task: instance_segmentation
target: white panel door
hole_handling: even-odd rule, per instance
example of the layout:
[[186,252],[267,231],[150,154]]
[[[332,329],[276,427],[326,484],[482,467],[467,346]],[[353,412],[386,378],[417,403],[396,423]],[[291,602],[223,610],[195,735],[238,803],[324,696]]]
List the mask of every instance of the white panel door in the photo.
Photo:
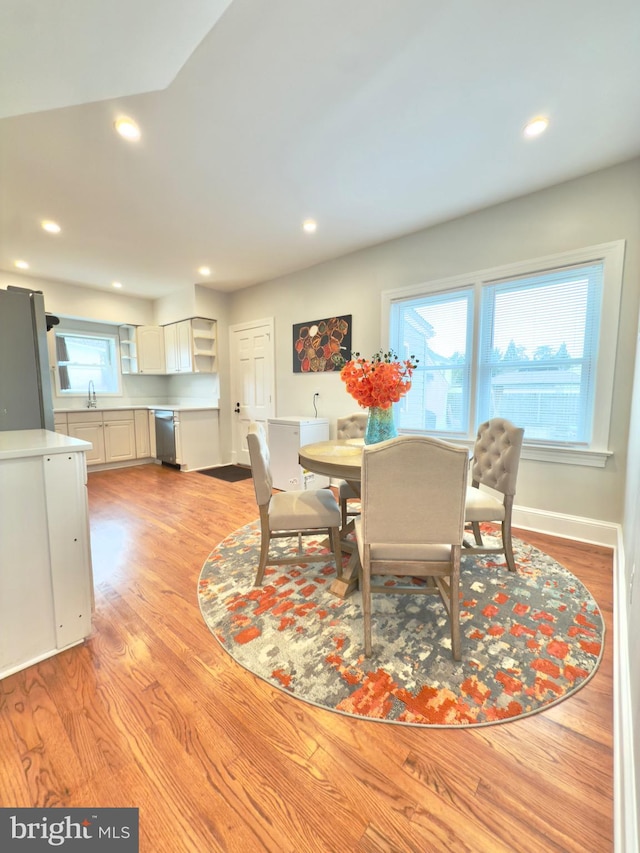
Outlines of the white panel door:
[[232,460],[239,464],[249,465],[249,457],[246,439],[249,425],[252,421],[261,422],[266,427],[266,421],[273,416],[275,407],[274,365],[275,361],[274,350],[273,318],[230,327],[230,363],[233,422],[232,429]]

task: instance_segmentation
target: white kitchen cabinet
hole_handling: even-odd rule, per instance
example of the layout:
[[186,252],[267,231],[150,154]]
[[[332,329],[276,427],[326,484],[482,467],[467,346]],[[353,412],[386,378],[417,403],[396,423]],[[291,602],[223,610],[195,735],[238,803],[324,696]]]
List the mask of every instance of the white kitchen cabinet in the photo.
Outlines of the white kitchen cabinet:
[[192,355],[192,333],[190,320],[186,320],[164,326],[164,337],[166,368],[166,373],[186,373],[193,372]]
[[217,325],[215,320],[197,317],[191,320],[192,353],[193,369],[194,373],[212,373],[217,372],[217,364],[216,360],[217,348],[216,331]]
[[156,455],[156,444],[155,421],[155,412],[152,410],[148,412],[149,444],[149,456],[155,459]]
[[119,327],[119,338],[121,369],[123,375],[138,373],[137,335],[136,326],[130,325],[123,325]]
[[149,418],[149,412],[146,410],[134,410],[134,417],[135,441],[136,455],[136,459],[151,457]]
[[54,428],[56,433],[64,435],[68,435],[68,428],[67,413],[54,413]]
[[137,347],[138,370],[139,374],[166,374],[164,339],[164,331],[162,326],[139,326],[136,333]]
[[0,556],[0,679],[34,664],[83,641],[91,632],[93,593],[88,508],[86,486],[85,443],[45,430],[25,430],[0,432]]
[[199,470],[215,466],[221,463],[220,448],[218,410],[210,409],[202,410],[174,410],[174,422],[176,453],[176,462],[182,470],[187,471]]
[[92,449],[86,451],[86,461],[88,465],[106,463],[103,420],[101,412],[89,411],[67,413],[68,427],[68,435],[89,442],[93,445]]
[[165,340],[166,373],[211,373],[217,371],[216,356],[216,321],[197,317],[164,326]]
[[124,411],[103,412],[104,428],[105,462],[118,462],[136,459],[136,448],[134,418],[133,410]]

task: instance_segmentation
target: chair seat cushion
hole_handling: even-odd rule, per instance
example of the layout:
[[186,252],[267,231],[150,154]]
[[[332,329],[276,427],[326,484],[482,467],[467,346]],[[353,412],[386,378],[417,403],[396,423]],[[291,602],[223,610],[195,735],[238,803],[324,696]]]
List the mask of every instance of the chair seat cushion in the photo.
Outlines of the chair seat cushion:
[[502,521],[505,517],[505,509],[503,501],[496,498],[486,491],[473,487],[468,487],[466,492],[465,511],[465,521]]
[[348,482],[344,480],[340,480],[338,483],[338,488],[339,500],[359,499],[360,495],[356,493],[352,487]]
[[338,503],[329,489],[306,490],[299,490],[277,493],[272,496],[269,506],[269,527],[271,531],[294,530],[339,527],[341,522],[341,514]]
[[[423,544],[399,543],[391,544],[377,543],[371,545],[371,560],[420,561],[449,561],[451,557],[451,546],[442,544]],[[362,534],[362,516],[355,518],[355,530],[361,563],[363,559]]]

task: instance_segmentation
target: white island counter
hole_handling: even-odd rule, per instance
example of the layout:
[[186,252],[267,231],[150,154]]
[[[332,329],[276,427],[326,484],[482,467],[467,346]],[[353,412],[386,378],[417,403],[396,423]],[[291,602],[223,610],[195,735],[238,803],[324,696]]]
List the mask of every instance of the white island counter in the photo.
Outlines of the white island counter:
[[87,480],[85,453],[92,445],[88,442],[44,430],[0,431],[0,679],[81,642],[90,634],[93,602],[93,589],[86,484]]

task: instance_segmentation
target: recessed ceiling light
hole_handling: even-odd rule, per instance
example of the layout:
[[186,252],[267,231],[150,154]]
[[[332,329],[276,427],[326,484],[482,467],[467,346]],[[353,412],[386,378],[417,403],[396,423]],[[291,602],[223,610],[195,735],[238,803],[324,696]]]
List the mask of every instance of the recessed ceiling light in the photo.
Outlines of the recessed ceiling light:
[[19,269],[28,269],[29,265],[26,261],[22,260],[17,260],[14,262],[14,266]]
[[41,227],[47,232],[55,234],[60,233],[61,229],[60,225],[55,222],[48,220],[43,220],[41,223]]
[[113,283],[112,281],[112,286],[115,288],[122,288],[122,283],[118,281],[114,281]]
[[125,116],[120,116],[115,122],[115,129],[122,137],[130,141],[136,141],[140,139],[141,135],[140,129],[134,120]]
[[544,117],[537,117],[527,123],[524,129],[524,135],[529,138],[532,138],[540,135],[548,128],[549,120]]
[[211,269],[206,266],[202,266],[198,268],[198,273],[203,276],[209,276],[211,273]]
[[313,233],[317,230],[317,225],[316,220],[308,219],[303,222],[303,230],[308,233]]

